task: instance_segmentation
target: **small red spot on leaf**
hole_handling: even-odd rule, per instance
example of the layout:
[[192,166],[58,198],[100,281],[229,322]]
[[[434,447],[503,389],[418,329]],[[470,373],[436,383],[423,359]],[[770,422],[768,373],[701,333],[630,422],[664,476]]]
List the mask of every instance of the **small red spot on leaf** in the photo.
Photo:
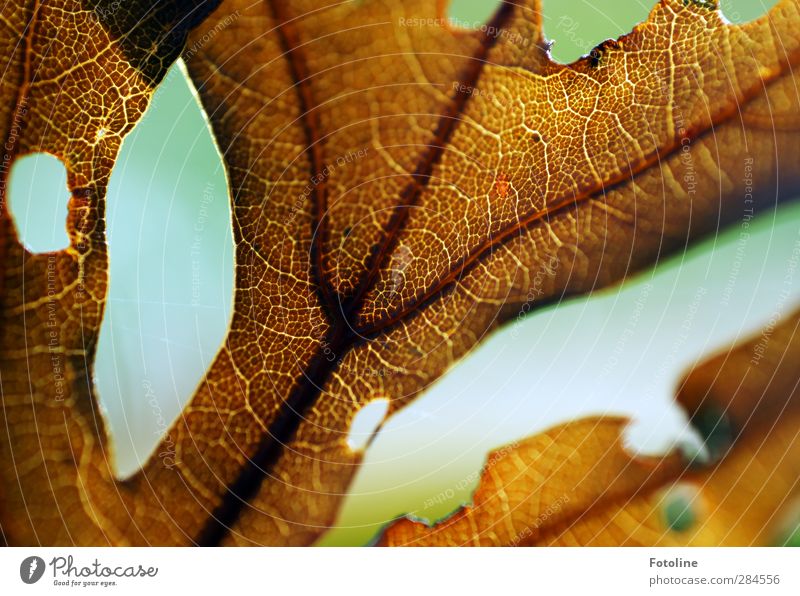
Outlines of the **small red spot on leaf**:
[[501,173],[497,177],[495,183],[495,190],[498,196],[502,198],[506,198],[508,196],[510,188],[510,184],[506,175]]

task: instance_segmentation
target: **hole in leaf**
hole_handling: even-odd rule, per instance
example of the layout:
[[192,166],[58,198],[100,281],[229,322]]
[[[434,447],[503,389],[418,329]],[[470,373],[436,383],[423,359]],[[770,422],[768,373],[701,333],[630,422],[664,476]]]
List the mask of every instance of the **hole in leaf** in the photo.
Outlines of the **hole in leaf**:
[[[470,500],[488,451],[570,420],[601,414],[626,416],[635,422],[626,432],[626,444],[636,454],[659,455],[679,444],[689,460],[697,456],[699,463],[710,463],[702,446],[708,431],[699,434],[675,401],[676,385],[689,369],[708,358],[713,351],[758,333],[780,305],[800,301],[800,277],[784,292],[787,261],[795,251],[800,204],[795,201],[751,221],[747,245],[742,249],[739,228],[729,229],[617,287],[532,313],[491,336],[407,407],[393,415],[370,446],[339,517],[337,529],[325,535],[324,545],[366,544],[387,521],[409,512],[422,519],[439,519]],[[711,443],[723,446],[735,436],[718,426]],[[745,283],[758,278],[759,284]]]
[[712,463],[711,456],[703,439],[695,429],[693,434],[688,428],[685,435],[676,442],[676,448],[688,466],[695,468],[701,468],[707,466]]
[[727,21],[738,24],[753,20],[767,13],[771,8],[777,4],[778,0],[719,0],[719,6],[723,14]]
[[488,22],[503,3],[501,0],[451,0],[448,8],[447,17],[453,26],[468,29],[478,29],[484,24]]
[[787,532],[785,534],[778,543],[778,546],[791,547],[800,547],[800,520],[795,524],[794,528]]
[[776,513],[776,521],[774,525],[773,538],[770,545],[774,546],[795,547],[800,547],[800,498],[794,497],[788,503],[784,503]]
[[698,515],[697,509],[698,503],[698,495],[695,488],[687,485],[680,485],[671,489],[664,499],[664,508],[665,522],[668,528],[675,532],[684,532],[689,530],[696,524]]
[[553,60],[565,64],[573,62],[583,56],[592,55],[592,50],[605,40],[614,39],[631,31],[633,27],[647,18],[653,3],[647,2],[620,2],[594,3],[583,0],[549,0],[544,3],[543,12],[545,37],[553,43],[550,53]]
[[9,182],[9,209],[14,219],[20,240],[29,251],[35,253],[53,252],[65,249],[70,244],[66,229],[67,208],[69,199],[66,168],[60,160],[51,154],[37,153],[24,156],[15,161],[11,170]]
[[731,447],[735,437],[733,425],[725,412],[715,405],[710,404],[702,406],[693,417],[691,423],[701,435],[705,448],[712,461],[718,461]]
[[385,399],[378,399],[372,401],[357,412],[353,419],[347,441],[349,448],[354,451],[360,451],[366,448],[384,420],[388,411],[389,405],[389,401]]
[[[227,183],[218,153],[201,110],[182,71],[174,65],[159,88],[145,116],[125,141],[110,181],[107,210],[110,268],[109,300],[101,330],[95,370],[96,387],[111,427],[118,476],[127,477],[141,466],[191,398],[226,336],[232,309],[233,249]],[[168,465],[174,462],[174,453],[156,453]]]

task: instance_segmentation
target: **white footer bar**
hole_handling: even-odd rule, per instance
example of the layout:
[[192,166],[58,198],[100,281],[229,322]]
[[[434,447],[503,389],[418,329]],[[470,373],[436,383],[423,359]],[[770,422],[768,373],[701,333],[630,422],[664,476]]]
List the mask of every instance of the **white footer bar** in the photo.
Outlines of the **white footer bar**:
[[234,595],[231,591],[256,589],[263,594],[387,595],[474,594],[554,594],[579,592],[621,595],[662,594],[800,594],[800,550],[790,549],[625,549],[426,549],[340,548],[302,549],[268,548],[258,549],[80,548],[0,548],[0,594],[158,594],[183,590],[200,590],[200,594]]

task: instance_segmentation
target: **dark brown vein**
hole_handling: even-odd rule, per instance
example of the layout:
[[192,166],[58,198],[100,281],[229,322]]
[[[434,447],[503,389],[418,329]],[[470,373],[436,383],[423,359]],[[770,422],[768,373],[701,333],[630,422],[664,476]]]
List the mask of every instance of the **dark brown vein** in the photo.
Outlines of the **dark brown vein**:
[[[198,546],[218,546],[251,500],[256,496],[264,480],[280,458],[284,445],[292,439],[308,410],[320,397],[325,384],[343,355],[363,340],[353,330],[347,317],[357,313],[377,275],[393,248],[408,219],[410,209],[418,200],[430,179],[432,170],[439,161],[471,95],[459,91],[441,116],[432,140],[417,166],[409,184],[401,194],[400,203],[387,225],[383,239],[373,253],[367,270],[357,290],[340,312],[336,307],[337,295],[325,272],[323,251],[328,230],[325,221],[327,202],[325,181],[315,188],[314,240],[311,251],[311,267],[323,301],[335,323],[323,343],[339,357],[332,363],[321,350],[311,360],[304,372],[304,376],[281,406],[277,415],[262,438],[254,455],[246,462],[195,540]],[[307,149],[313,172],[320,173],[323,167],[322,147],[318,142],[320,126],[309,84],[309,75],[306,64],[299,49],[300,41],[278,0],[267,0],[279,25],[277,30],[296,85],[306,133]],[[501,36],[484,34],[481,45],[461,78],[465,86],[474,87],[482,73],[488,53]],[[500,31],[512,16],[515,5],[505,2],[489,24],[490,31]]]
[[[306,153],[310,166],[309,182],[312,186],[313,205],[312,234],[310,253],[310,264],[312,280],[318,292],[324,310],[330,319],[336,322],[340,317],[339,301],[325,267],[324,250],[330,234],[327,215],[328,189],[326,177],[322,175],[325,169],[324,156],[324,149],[321,139],[321,126],[317,104],[311,88],[311,79],[307,60],[303,50],[301,41],[286,9],[286,4],[278,0],[267,0],[266,3],[277,24],[276,33],[289,69],[301,114],[300,123],[304,131],[306,146]],[[316,184],[310,181],[319,179]]]
[[466,67],[451,103],[440,118],[432,140],[416,167],[411,180],[400,194],[400,201],[387,224],[381,241],[373,250],[368,261],[366,274],[362,278],[353,295],[345,304],[345,310],[349,319],[356,315],[362,306],[367,294],[374,284],[379,273],[396,246],[398,240],[408,221],[412,208],[417,205],[423,192],[427,187],[434,169],[441,159],[467,105],[472,95],[468,90],[474,88],[484,68],[489,53],[501,36],[488,34],[487,31],[500,31],[507,25],[516,6],[510,2],[504,2],[486,27],[477,53]]
[[401,309],[367,325],[356,326],[356,332],[369,338],[397,325],[413,313],[452,288],[462,277],[487,258],[497,249],[523,234],[527,230],[559,213],[575,208],[579,205],[606,194],[629,183],[639,175],[678,152],[685,137],[693,142],[726,121],[741,116],[742,105],[751,101],[764,91],[765,87],[785,74],[786,70],[800,61],[800,53],[796,52],[787,58],[785,65],[768,79],[760,80],[744,93],[741,98],[737,98],[714,116],[708,124],[687,129],[683,135],[676,135],[672,142],[663,146],[616,176],[603,181],[601,185],[587,188],[574,195],[558,197],[543,208],[531,211],[520,217],[518,221],[501,229],[481,243],[457,262],[455,266],[426,291],[410,301]]

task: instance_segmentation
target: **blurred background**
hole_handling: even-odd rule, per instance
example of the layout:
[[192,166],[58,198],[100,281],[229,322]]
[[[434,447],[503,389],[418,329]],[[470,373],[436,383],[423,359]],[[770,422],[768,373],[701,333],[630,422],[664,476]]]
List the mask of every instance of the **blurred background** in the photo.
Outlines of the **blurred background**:
[[[761,215],[746,235],[735,226],[617,287],[546,309],[496,333],[410,406],[390,420],[370,447],[335,529],[321,543],[329,545],[367,544],[382,525],[405,512],[433,522],[469,500],[488,450],[576,417],[604,413],[628,415],[633,421],[627,440],[632,449],[651,454],[694,439],[673,399],[675,386],[686,368],[719,348],[752,334],[774,315],[789,314],[800,301],[800,280],[785,279],[791,253],[800,242],[800,204],[791,204]],[[96,372],[97,390],[111,427],[119,476],[129,475],[141,465],[188,401],[224,338],[230,315],[233,278],[233,254],[226,178],[204,117],[180,64],[171,69],[142,121],[125,141],[109,187],[108,212],[111,278],[109,302],[99,344]],[[17,161],[12,172],[9,203],[23,241],[35,252],[65,248],[66,182],[63,166],[54,158],[40,154]],[[618,37],[646,18],[655,0],[545,0],[545,30],[557,62],[571,62],[605,39]],[[480,27],[498,6],[497,0],[455,0],[449,14],[459,25]],[[729,21],[742,22],[763,14],[776,0],[721,0],[723,13]]]

